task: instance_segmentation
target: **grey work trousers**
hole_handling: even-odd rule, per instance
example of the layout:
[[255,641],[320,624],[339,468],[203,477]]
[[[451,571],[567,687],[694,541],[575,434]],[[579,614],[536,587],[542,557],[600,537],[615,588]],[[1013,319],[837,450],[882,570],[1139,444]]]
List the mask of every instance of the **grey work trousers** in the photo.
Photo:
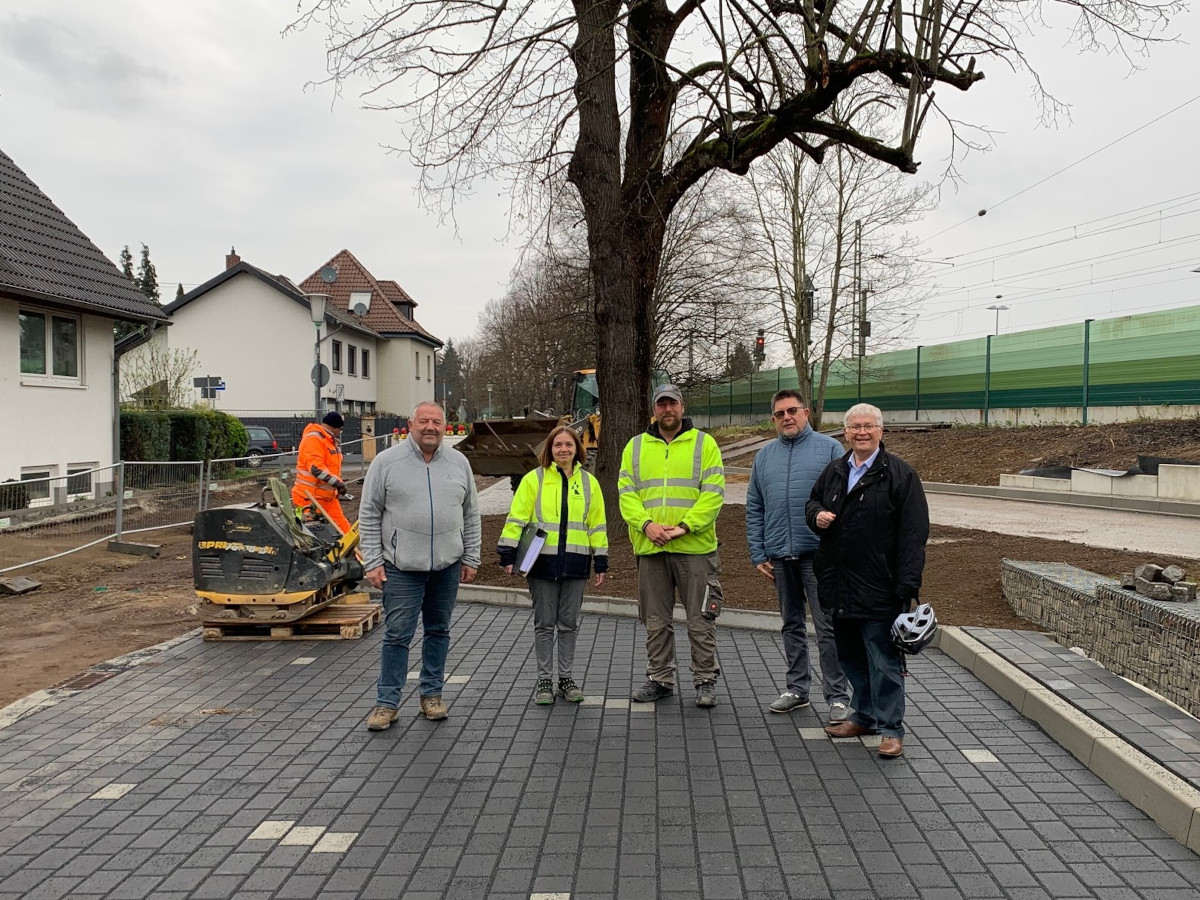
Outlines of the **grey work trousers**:
[[783,623],[782,636],[787,667],[786,690],[807,699],[810,693],[811,677],[805,606],[809,607],[815,631],[821,667],[824,699],[830,704],[837,703],[850,704],[849,683],[839,661],[831,613],[824,611],[819,602],[812,556],[771,560]]
[[529,577],[528,584],[534,610],[535,647],[539,680],[552,678],[556,630],[558,639],[558,678],[572,678],[572,672],[582,603],[587,580],[578,578],[555,580]]
[[718,664],[715,621],[704,618],[700,613],[707,590],[720,591],[718,554],[688,554],[664,552],[637,557],[639,573],[639,618],[647,630],[647,674],[650,679],[666,687],[674,687],[676,678],[675,641],[672,618],[677,592],[685,610],[690,647],[692,676],[695,685],[716,680],[721,672]]

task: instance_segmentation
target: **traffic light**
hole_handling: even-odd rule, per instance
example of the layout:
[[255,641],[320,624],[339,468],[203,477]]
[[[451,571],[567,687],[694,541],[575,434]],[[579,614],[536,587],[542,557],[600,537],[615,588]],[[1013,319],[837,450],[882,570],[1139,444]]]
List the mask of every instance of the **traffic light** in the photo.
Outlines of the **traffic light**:
[[765,329],[760,328],[757,332],[757,336],[755,340],[755,357],[760,363],[765,360]]

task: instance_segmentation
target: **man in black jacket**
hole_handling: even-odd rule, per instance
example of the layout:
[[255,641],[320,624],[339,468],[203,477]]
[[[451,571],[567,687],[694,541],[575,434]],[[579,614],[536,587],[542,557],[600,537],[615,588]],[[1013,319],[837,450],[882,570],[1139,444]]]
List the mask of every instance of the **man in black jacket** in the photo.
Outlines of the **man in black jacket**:
[[902,755],[904,704],[903,661],[889,634],[894,620],[919,598],[929,527],[928,508],[920,479],[908,464],[887,452],[882,443],[882,414],[878,408],[860,402],[845,413],[845,436],[852,450],[828,465],[815,484],[806,507],[806,522],[821,539],[814,561],[821,605],[832,614],[839,661],[854,690],[854,711],[845,722],[829,724],[824,731],[837,738],[880,733],[879,755],[890,758]]

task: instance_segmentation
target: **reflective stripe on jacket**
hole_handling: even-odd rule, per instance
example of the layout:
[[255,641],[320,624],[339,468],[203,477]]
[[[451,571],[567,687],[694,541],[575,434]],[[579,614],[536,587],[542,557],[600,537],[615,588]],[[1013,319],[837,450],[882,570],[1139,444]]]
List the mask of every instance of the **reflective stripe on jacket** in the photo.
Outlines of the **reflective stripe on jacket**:
[[303,492],[308,491],[319,500],[332,499],[338,497],[338,487],[345,487],[341,477],[342,451],[339,442],[321,424],[311,423],[306,426],[298,449],[297,472],[292,494],[293,502],[298,506],[303,506],[308,502]]
[[[516,549],[523,529],[531,523],[547,532],[546,542],[529,576],[540,578],[588,578],[592,556],[597,573],[607,571],[608,547],[604,502],[599,483],[593,475],[577,465],[568,479],[556,464],[548,468],[539,467],[524,476],[515,494],[497,548],[501,566],[516,565]],[[567,519],[564,542],[562,538],[562,504],[564,483],[567,491]]]
[[[723,503],[725,479],[720,448],[711,436],[694,428],[689,419],[683,419],[683,429],[669,443],[660,436],[656,424],[631,439],[624,449],[618,482],[620,510],[628,526],[635,555],[648,555],[662,552],[709,554],[717,550],[715,523]],[[661,547],[656,547],[642,531],[649,521],[666,526],[685,524],[690,532]]]

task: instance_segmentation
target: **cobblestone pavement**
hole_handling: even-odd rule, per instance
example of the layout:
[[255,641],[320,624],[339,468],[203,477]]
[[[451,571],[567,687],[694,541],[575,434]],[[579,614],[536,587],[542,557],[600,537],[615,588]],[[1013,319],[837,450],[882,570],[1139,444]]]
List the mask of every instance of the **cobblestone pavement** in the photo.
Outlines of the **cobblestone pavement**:
[[560,898],[973,898],[1200,898],[1200,861],[951,659],[933,650],[912,661],[904,758],[882,761],[864,738],[833,742],[822,733],[824,703],[784,716],[767,713],[782,667],[778,634],[719,629],[724,678],[715,710],[695,709],[690,687],[649,708],[627,702],[644,671],[643,633],[631,619],[584,616],[575,674],[590,698],[580,706],[533,706],[532,624],[529,610],[462,604],[456,612],[446,694],[452,717],[441,724],[419,719],[412,681],[393,729],[373,735],[362,728],[374,691],[380,632],[359,641],[180,644],[153,660],[0,730],[0,898],[431,898],[521,900]]

